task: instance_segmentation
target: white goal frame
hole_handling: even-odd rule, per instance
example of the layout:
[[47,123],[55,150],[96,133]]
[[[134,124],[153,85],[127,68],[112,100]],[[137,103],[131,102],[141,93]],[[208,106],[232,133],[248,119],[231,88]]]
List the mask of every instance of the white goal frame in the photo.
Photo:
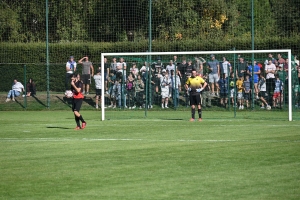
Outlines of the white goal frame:
[[[292,54],[291,53],[291,49],[279,49],[275,50],[241,50],[219,51],[199,51],[177,52],[138,52],[110,53],[101,53],[101,70],[102,82],[102,86],[104,86],[104,57],[109,56],[145,56],[150,55],[148,56],[157,55],[155,56],[162,55],[199,55],[204,54],[208,55],[213,54],[239,54],[248,53],[246,54],[255,53],[276,53],[278,52],[283,53],[287,53],[289,62],[288,65],[288,100],[289,98],[288,105],[288,120],[292,122],[292,81],[291,62],[292,64],[291,58]],[[101,108],[102,115],[101,120],[103,121],[105,120],[104,95],[105,90],[103,89],[102,89]]]

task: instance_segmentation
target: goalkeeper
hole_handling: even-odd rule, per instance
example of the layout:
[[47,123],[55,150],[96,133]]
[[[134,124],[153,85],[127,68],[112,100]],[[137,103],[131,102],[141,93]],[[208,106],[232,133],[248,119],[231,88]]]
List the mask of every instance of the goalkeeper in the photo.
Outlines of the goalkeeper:
[[202,121],[202,120],[201,99],[200,94],[202,91],[207,85],[206,81],[197,75],[196,69],[192,69],[192,73],[191,77],[188,78],[185,85],[185,88],[188,92],[189,90],[190,101],[192,117],[190,120],[191,121],[195,121],[195,108],[197,104],[199,118],[198,121]]

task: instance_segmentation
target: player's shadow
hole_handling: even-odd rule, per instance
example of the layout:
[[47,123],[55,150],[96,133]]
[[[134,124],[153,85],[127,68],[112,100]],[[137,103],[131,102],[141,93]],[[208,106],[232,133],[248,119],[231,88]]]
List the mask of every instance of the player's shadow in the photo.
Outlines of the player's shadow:
[[58,127],[50,126],[52,127],[49,126],[45,128],[47,128],[60,129],[70,129],[72,128],[62,127]]
[[71,98],[62,97],[64,98],[62,99],[61,97],[57,96],[56,95],[57,100],[58,98],[59,100],[70,108],[72,107],[70,101],[71,103]]

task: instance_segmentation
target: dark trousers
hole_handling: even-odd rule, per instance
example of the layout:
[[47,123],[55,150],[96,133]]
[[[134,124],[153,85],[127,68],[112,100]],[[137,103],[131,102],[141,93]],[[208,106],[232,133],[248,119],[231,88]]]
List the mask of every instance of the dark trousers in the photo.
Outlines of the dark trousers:
[[71,86],[70,84],[71,82],[71,78],[73,75],[74,74],[66,73],[65,78],[65,90],[70,90]]

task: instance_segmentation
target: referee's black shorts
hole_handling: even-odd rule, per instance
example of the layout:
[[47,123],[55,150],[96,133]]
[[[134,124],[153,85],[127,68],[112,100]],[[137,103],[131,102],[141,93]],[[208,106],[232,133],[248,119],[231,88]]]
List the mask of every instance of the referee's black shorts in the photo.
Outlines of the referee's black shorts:
[[190,105],[201,105],[201,102],[200,93],[195,95],[190,95]]

